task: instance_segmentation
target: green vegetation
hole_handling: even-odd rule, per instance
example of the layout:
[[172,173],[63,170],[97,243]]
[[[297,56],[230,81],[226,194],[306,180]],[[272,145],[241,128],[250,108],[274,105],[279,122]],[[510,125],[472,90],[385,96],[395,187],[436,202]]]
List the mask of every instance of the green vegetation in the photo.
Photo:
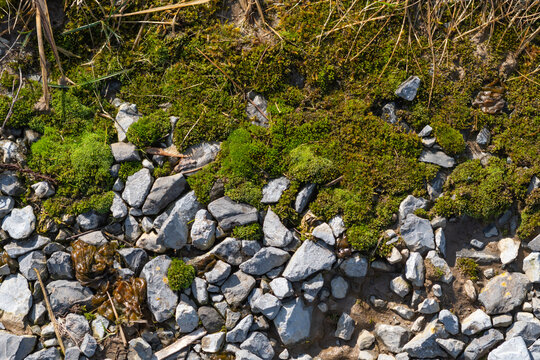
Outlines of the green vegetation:
[[233,230],[232,235],[234,238],[248,240],[261,240],[263,236],[262,229],[259,223],[254,223],[254,224],[242,226],[235,227]]
[[169,118],[165,112],[161,110],[159,110],[147,116],[144,116],[132,125],[129,128],[127,132],[127,139],[137,147],[141,149],[154,145],[159,140],[165,137],[168,133],[170,131],[171,125]]
[[480,270],[478,265],[473,259],[467,258],[458,258],[456,261],[456,265],[457,267],[462,273],[463,274],[468,277],[473,281],[475,281],[479,279],[480,274]]
[[540,189],[534,189],[530,194],[525,201],[525,206],[521,213],[521,224],[517,230],[517,234],[521,240],[522,239],[527,240],[539,233],[540,227]]
[[315,155],[309,145],[303,144],[291,150],[289,157],[289,174],[291,178],[301,182],[309,182],[321,184],[331,181],[336,172],[331,160]]
[[449,216],[466,214],[472,217],[487,221],[501,214],[509,207],[516,198],[520,198],[526,186],[515,171],[515,167],[507,164],[503,160],[493,157],[489,161],[488,165],[484,167],[479,160],[471,160],[458,165],[449,177],[445,185],[445,194],[438,199],[432,211],[440,216]]
[[437,141],[446,152],[452,155],[456,155],[461,153],[465,148],[465,142],[461,133],[453,128],[449,125],[445,123],[440,122],[431,124],[435,136]]
[[174,291],[180,291],[189,287],[195,277],[196,273],[195,269],[193,266],[185,264],[182,260],[177,258],[173,258],[171,263],[167,272],[167,276],[169,287]]
[[124,162],[120,164],[120,168],[119,170],[118,177],[123,180],[126,181],[128,177],[134,174],[140,170],[142,169],[142,163],[139,161],[135,161],[131,162]]

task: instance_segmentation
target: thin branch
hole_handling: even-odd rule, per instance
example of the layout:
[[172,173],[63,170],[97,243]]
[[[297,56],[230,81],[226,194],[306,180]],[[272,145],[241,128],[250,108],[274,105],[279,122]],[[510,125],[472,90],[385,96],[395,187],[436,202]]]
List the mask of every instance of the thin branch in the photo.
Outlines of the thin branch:
[[127,347],[127,340],[126,340],[122,325],[121,324],[119,321],[119,318],[115,307],[111,297],[108,291],[107,290],[107,295],[113,311],[118,328],[119,326],[119,330],[121,337],[122,341],[125,347]]
[[18,100],[19,94],[23,84],[22,72],[20,66],[19,68],[19,85],[16,93],[12,100],[9,110],[3,123],[1,128],[0,129],[0,134],[3,134],[5,126],[12,115],[13,113],[13,109],[16,102]]
[[15,171],[28,174],[37,178],[43,179],[48,181],[56,185],[58,184],[57,180],[49,176],[42,174],[36,172],[30,169],[24,168],[16,164],[0,164],[0,169],[3,169]]

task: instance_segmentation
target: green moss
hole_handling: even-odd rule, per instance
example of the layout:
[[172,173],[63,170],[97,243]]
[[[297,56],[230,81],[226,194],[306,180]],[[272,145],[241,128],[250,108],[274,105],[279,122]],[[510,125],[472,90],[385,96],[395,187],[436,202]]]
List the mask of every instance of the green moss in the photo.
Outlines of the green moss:
[[219,167],[217,163],[213,163],[206,166],[195,174],[187,178],[187,181],[191,189],[194,190],[197,199],[201,204],[206,205],[210,202],[210,192],[216,180],[216,172]]
[[380,257],[385,257],[390,253],[393,246],[391,245],[386,245],[383,241],[378,245],[380,236],[380,232],[372,227],[364,224],[358,224],[360,225],[355,225],[348,228],[346,234],[348,242],[355,249],[370,256],[375,250],[375,254]]
[[460,132],[454,129],[449,125],[445,123],[434,123],[431,125],[437,141],[446,152],[452,155],[460,154],[465,148],[465,142]]
[[109,173],[109,169],[113,162],[113,157],[104,133],[90,133],[86,132],[79,136],[66,136],[62,137],[58,131],[48,128],[42,138],[32,145],[28,164],[34,170],[54,177],[60,185],[57,191],[58,196],[83,196],[102,192],[110,187],[112,183],[112,179]]
[[333,162],[331,160],[315,155],[312,148],[308,145],[303,144],[292,150],[289,155],[289,167],[288,172],[291,178],[301,182],[309,182],[321,184],[331,181],[336,177],[336,173]]
[[153,173],[154,177],[156,178],[168,176],[170,175],[172,171],[172,167],[170,162],[169,161],[165,161],[163,165],[159,167],[154,168]]
[[118,177],[123,180],[126,181],[128,177],[134,174],[140,170],[142,169],[142,163],[138,161],[135,161],[131,162],[124,162],[120,164],[120,168],[119,170]]
[[262,186],[249,181],[242,182],[238,183],[231,181],[225,185],[225,195],[230,197],[231,199],[235,201],[249,204],[255,207],[259,208],[261,207],[262,193]]
[[498,158],[491,158],[487,166],[483,167],[479,160],[471,160],[457,166],[448,179],[445,185],[445,194],[437,200],[433,210],[437,215],[446,216],[465,214],[475,218],[487,221],[501,214],[511,205],[517,195],[521,193],[520,188],[526,187],[517,182],[514,168]]
[[232,235],[235,238],[245,240],[261,240],[263,235],[262,231],[262,227],[257,223],[249,225],[235,227],[233,230]]
[[78,201],[73,204],[68,208],[66,212],[72,214],[76,215],[84,213],[93,210],[100,214],[106,214],[109,212],[113,202],[114,196],[115,195],[113,191],[111,191],[101,194],[96,194]]
[[300,218],[300,214],[296,212],[295,207],[295,203],[296,197],[300,187],[300,183],[296,181],[292,181],[287,189],[283,193],[278,203],[272,206],[273,210],[283,222],[290,226],[295,226],[299,224]]
[[470,279],[474,281],[478,280],[478,279],[480,275],[480,270],[478,265],[475,260],[468,258],[458,258],[456,261],[456,265],[459,270],[466,276],[470,278]]
[[[12,114],[6,126],[17,128],[23,128],[29,125],[33,117],[38,115],[34,110],[34,106],[41,95],[38,85],[34,83],[27,83],[20,91],[18,99],[15,103],[13,109]],[[13,98],[5,95],[0,95],[0,117],[3,121],[7,116]],[[11,85],[9,87],[11,91]]]
[[333,217],[339,214],[342,214],[344,220],[347,225],[364,222],[368,219],[371,212],[372,204],[371,196],[367,194],[362,194],[339,188],[333,189],[325,189],[320,191],[315,201],[311,206],[311,210],[325,221],[329,221]]
[[129,127],[126,135],[128,140],[138,148],[142,149],[156,144],[160,140],[164,138],[170,130],[171,124],[168,116],[163,110],[159,110],[151,114],[143,117]]
[[418,210],[417,208],[414,212],[415,215],[422,218],[429,219],[431,218],[428,211],[424,209],[420,208]]
[[180,291],[185,289],[189,287],[195,277],[196,273],[195,268],[191,265],[187,265],[182,260],[177,258],[173,258],[167,272],[167,276],[169,287],[174,291]]
[[534,189],[529,195],[526,199],[524,208],[521,214],[521,221],[520,225],[517,230],[517,234],[520,239],[527,240],[531,238],[537,234],[540,230],[540,189]]

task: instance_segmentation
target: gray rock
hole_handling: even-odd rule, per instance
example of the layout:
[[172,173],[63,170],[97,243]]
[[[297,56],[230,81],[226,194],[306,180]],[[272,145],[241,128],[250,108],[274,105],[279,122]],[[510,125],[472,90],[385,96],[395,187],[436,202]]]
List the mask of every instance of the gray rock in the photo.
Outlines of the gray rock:
[[91,326],[93,334],[98,340],[102,340],[105,337],[106,331],[109,325],[109,321],[101,315],[97,314],[95,319],[91,321]]
[[268,360],[273,359],[275,354],[271,343],[267,337],[263,333],[259,332],[253,332],[240,346],[241,349],[246,350],[256,355],[263,359]]
[[277,331],[283,344],[286,346],[298,343],[309,338],[311,326],[312,307],[306,307],[300,299],[296,298],[295,300],[292,300],[282,303],[282,307],[278,314],[273,321]]
[[425,270],[422,256],[417,252],[411,252],[409,257],[406,262],[405,271],[405,276],[414,286],[419,287],[423,287],[425,276],[424,272]]
[[223,197],[211,202],[208,206],[208,210],[217,221],[219,225],[224,231],[228,231],[237,226],[247,225],[258,221],[258,214],[257,209],[246,204],[238,204],[227,197]]
[[131,215],[130,215],[125,219],[124,224],[124,234],[127,240],[131,241],[135,241],[136,240],[140,237],[142,232],[141,231],[139,224],[135,218]]
[[487,329],[491,328],[492,326],[491,318],[481,309],[478,309],[472,313],[463,320],[461,326],[461,330],[463,334],[468,335],[473,335]]
[[117,251],[122,257],[129,268],[137,275],[141,271],[143,267],[148,261],[148,257],[147,253],[143,249],[137,248],[122,248]]
[[152,232],[151,233],[147,233],[143,234],[139,238],[136,243],[136,247],[138,247],[146,250],[151,251],[158,253],[163,253],[167,250],[166,249],[164,245],[158,242],[158,235]]
[[195,277],[191,285],[191,290],[195,299],[199,305],[204,305],[208,303],[209,299],[209,297],[207,289],[207,284],[205,280],[198,277]]
[[19,270],[27,280],[33,281],[37,280],[37,276],[34,268],[38,269],[40,276],[44,279],[46,279],[48,275],[47,270],[47,259],[45,255],[40,251],[34,251],[19,257],[18,261],[19,265]]
[[90,331],[90,327],[86,318],[82,315],[70,313],[61,321],[69,335],[73,339],[78,342],[81,342],[84,338]]
[[335,237],[334,237],[332,228],[326,223],[322,223],[314,228],[312,232],[312,235],[316,238],[323,240],[325,243],[331,246],[334,246],[336,241],[335,242]]
[[429,220],[421,218],[413,214],[409,214],[405,219],[400,229],[401,235],[407,246],[412,251],[418,251],[421,255],[431,250],[435,249],[434,234]]
[[367,259],[363,257],[356,253],[355,255],[346,259],[341,263],[340,268],[345,274],[347,276],[353,278],[362,278],[366,276],[368,268],[369,263]]
[[96,351],[98,346],[97,342],[94,337],[87,333],[84,337],[82,342],[80,346],[81,351],[85,356],[89,357],[89,358],[93,356]]
[[183,220],[185,224],[190,224],[195,217],[197,212],[202,208],[201,204],[198,202],[194,191],[190,191],[178,199],[177,201],[161,214],[155,218],[154,223],[154,228],[158,230],[162,227],[163,223],[171,216],[175,216]]
[[99,247],[107,243],[108,243],[108,241],[104,236],[101,231],[96,231],[83,235],[79,237],[80,240],[86,243],[94,246]]
[[142,206],[152,186],[153,180],[152,176],[149,170],[145,168],[143,168],[127,178],[126,184],[124,190],[122,194],[122,198],[126,201],[129,206],[136,208]]
[[228,263],[232,265],[240,265],[242,262],[242,256],[240,251],[242,246],[240,241],[234,238],[227,238],[214,247],[209,253],[214,254],[221,258]]
[[6,195],[11,196],[17,196],[22,195],[25,191],[25,189],[21,182],[15,173],[10,171],[5,171],[0,174],[0,191]]
[[421,162],[431,163],[440,166],[444,168],[452,168],[455,164],[454,158],[449,156],[443,152],[438,150],[424,149],[421,154],[418,160]]
[[198,309],[197,313],[200,320],[205,329],[210,333],[216,332],[221,330],[225,326],[225,321],[218,311],[212,307],[208,306],[203,306]]
[[540,234],[539,234],[527,244],[527,247],[532,251],[539,252],[540,250]]
[[231,272],[231,266],[228,264],[220,260],[218,260],[214,266],[211,271],[205,273],[205,277],[207,281],[211,284],[215,284],[219,285],[228,278]]
[[37,341],[35,336],[31,336],[27,335],[20,336],[9,333],[5,331],[0,331],[0,358],[4,360],[22,360],[26,358],[33,350],[35,346]]
[[472,340],[469,344],[465,349],[463,356],[464,360],[475,360],[479,359],[486,354],[504,340],[503,334],[499,331],[494,329],[490,329],[481,336]]
[[52,360],[61,359],[60,351],[55,347],[53,347],[49,348],[43,349],[32,354],[23,359],[27,360]]
[[396,108],[395,103],[391,102],[386,104],[382,107],[382,119],[388,123],[391,124],[395,124],[399,121],[398,120],[396,113]]
[[59,280],[55,280],[46,285],[47,291],[50,295],[50,301],[52,309],[56,313],[62,313],[68,310],[72,306],[76,304],[84,304],[88,303],[93,295],[90,289],[82,286],[79,282],[75,281]]
[[409,339],[409,331],[401,326],[385,325],[387,324],[377,323],[375,326],[375,335],[392,353],[396,353],[400,352]]
[[306,185],[298,192],[298,193],[295,200],[295,211],[299,213],[302,213],[306,208],[310,201],[313,196],[316,189],[316,185],[311,183]]
[[[235,355],[235,360],[264,360],[259,357],[253,354],[249,351],[241,349],[239,349],[234,353]],[[186,360],[190,360],[192,359],[188,359]]]
[[249,314],[239,321],[237,325],[232,330],[227,332],[226,339],[227,343],[240,343],[244,341],[247,337],[247,335],[253,323],[253,315]]
[[116,162],[140,161],[140,157],[135,146],[136,145],[130,144],[132,143],[118,142],[110,145],[112,154]]
[[460,330],[460,326],[458,317],[450,312],[449,310],[444,309],[439,312],[438,317],[439,322],[441,322],[444,326],[447,332],[452,335],[456,335],[458,334]]
[[485,126],[478,134],[476,138],[476,143],[482,147],[489,145],[491,139],[491,135],[489,129],[488,130]]
[[532,360],[540,360],[540,339],[539,339],[533,343],[528,349],[532,358]]
[[225,341],[225,333],[223,332],[218,332],[216,333],[207,335],[202,338],[201,343],[201,350],[207,353],[216,353],[220,351]]
[[510,359],[531,360],[531,356],[524,341],[522,337],[515,337],[507,340],[489,353],[487,360],[506,360]]
[[356,344],[359,350],[362,350],[367,349],[371,347],[375,341],[375,337],[372,333],[367,330],[363,329],[360,333],[357,340]]
[[12,197],[6,196],[0,196],[0,220],[2,219],[11,212],[14,207],[15,203],[15,202]]
[[411,288],[409,284],[402,275],[394,278],[390,283],[390,289],[399,296],[401,297],[405,297],[410,292]]
[[443,257],[446,257],[446,238],[444,234],[444,230],[441,228],[437,228],[434,233],[435,237],[435,241],[436,247],[440,253]]
[[322,274],[319,273],[315,276],[302,284],[302,291],[304,294],[304,298],[309,302],[313,302],[316,298],[320,291],[324,285],[324,280]]
[[122,103],[119,108],[114,124],[118,134],[118,141],[126,141],[126,134],[128,130],[131,125],[139,120],[143,116],[138,112],[136,104]]
[[540,336],[540,320],[534,318],[529,320],[520,320],[513,323],[511,327],[507,330],[506,335],[507,340],[512,338],[519,337],[523,338],[523,339],[528,346],[532,345]]
[[263,229],[264,237],[263,244],[267,246],[281,247],[285,247],[293,240],[293,236],[292,232],[287,229],[281,222],[278,216],[269,208],[265,217],[263,225]]
[[[180,160],[179,164],[183,173],[187,170],[194,170],[197,168],[201,168],[205,165],[209,164],[215,160],[220,149],[221,144],[217,142],[202,142],[195,145],[188,147],[182,154],[188,157]],[[169,136],[170,142],[168,139],[168,146],[172,146],[173,131]],[[171,127],[174,129],[174,126]]]
[[338,338],[342,339],[346,341],[350,340],[354,331],[354,320],[346,313],[342,313],[338,321],[337,328],[334,335]]
[[256,91],[249,91],[247,97],[251,100],[247,102],[246,110],[246,114],[248,118],[253,120],[253,124],[264,127],[269,127],[268,118],[267,107],[268,103],[264,96],[255,92]]
[[278,278],[273,279],[269,284],[270,287],[275,296],[280,300],[293,295],[294,293],[291,283],[286,279],[282,277],[278,277]]
[[2,223],[2,230],[6,231],[12,238],[18,240],[26,238],[30,236],[35,229],[36,222],[36,218],[30,205],[29,205],[21,209],[13,209],[10,214],[5,217]]
[[118,220],[121,219],[125,218],[128,214],[128,208],[127,206],[121,197],[116,192],[113,199],[113,202],[110,208],[110,212],[111,212],[113,218]]
[[183,175],[180,173],[174,175],[158,178],[154,183],[143,205],[142,210],[144,215],[155,215],[162,211],[162,210],[179,196],[184,190],[187,183]]
[[418,134],[419,137],[427,137],[431,135],[433,129],[432,128],[430,125],[426,125]]
[[180,249],[186,245],[189,233],[188,230],[187,225],[183,219],[175,214],[176,213],[172,213],[163,224],[159,230],[157,236],[156,242],[161,245],[168,249],[174,249],[176,250]]
[[283,193],[289,186],[290,182],[285,176],[278,178],[270,180],[262,189],[263,197],[260,203],[267,204],[277,203],[281,197]]
[[289,260],[290,256],[286,251],[273,247],[265,247],[260,250],[252,257],[248,260],[240,264],[240,269],[245,273],[253,275],[261,275],[265,274],[272,269],[276,267],[280,266]]
[[440,309],[439,304],[436,300],[436,299],[431,298],[427,298],[418,305],[418,311],[422,314],[433,314],[439,312]]
[[529,280],[534,283],[540,283],[540,252],[533,252],[523,259],[523,270]]
[[252,256],[256,254],[261,248],[259,241],[255,240],[242,240],[241,246],[242,248],[242,253],[247,256]]
[[456,258],[471,258],[476,262],[481,265],[485,265],[493,263],[499,262],[499,256],[497,253],[493,253],[486,250],[482,251],[478,251],[470,249],[463,249],[456,252]]
[[457,358],[461,353],[463,350],[465,346],[464,342],[457,339],[438,339],[440,338],[436,339],[437,344],[444,350],[453,358]]
[[476,239],[472,239],[470,242],[470,245],[475,248],[479,250],[482,250],[485,246],[486,245],[485,243],[481,241]]
[[515,272],[511,273],[506,272],[491,279],[485,286],[479,294],[478,299],[485,307],[487,314],[501,314],[511,311],[522,304],[528,291],[532,285],[524,274]]
[[112,189],[113,191],[118,192],[122,192],[125,187],[125,183],[123,179],[117,178],[114,183]]
[[47,314],[47,310],[45,306],[43,301],[38,303],[34,303],[28,315],[28,319],[31,324],[38,325],[43,325],[46,319]]
[[439,280],[447,284],[451,284],[454,279],[451,269],[446,262],[446,261],[437,255],[436,251],[432,250],[433,251],[429,251],[426,257],[426,261],[432,266],[440,272],[441,276]]
[[274,319],[278,313],[281,307],[281,303],[279,299],[270,293],[267,293],[257,297],[253,302],[252,311],[256,313],[261,313],[270,320]]
[[193,246],[201,250],[206,250],[210,248],[215,243],[216,221],[211,220],[211,216],[209,212],[205,209],[201,209],[195,214],[195,219],[191,228],[191,237]]
[[332,229],[333,233],[336,238],[340,237],[346,230],[345,224],[341,215],[337,215],[330,219],[328,223]]
[[162,322],[174,316],[175,309],[178,301],[176,293],[171,290],[166,282],[167,276],[167,272],[171,262],[171,259],[165,255],[161,255],[148,262],[143,268],[141,272],[141,277],[145,279],[147,283],[147,300],[149,307],[157,322]]
[[152,349],[151,345],[142,338],[140,337],[138,338],[134,338],[129,341],[129,345],[130,349],[129,348],[128,358],[131,360],[140,360],[151,359],[152,355]]
[[329,270],[336,260],[334,253],[318,243],[311,241],[304,241],[291,258],[283,273],[283,277],[284,277],[291,281],[299,281],[305,279],[311,275],[323,270]]
[[409,214],[413,214],[418,209],[425,209],[428,204],[427,200],[420,198],[415,197],[409,194],[400,204],[399,209],[399,219],[404,220]]
[[86,212],[77,216],[76,220],[79,225],[80,228],[84,231],[91,230],[95,229],[99,227],[103,220],[103,217],[96,213],[96,212],[92,210],[87,212]]
[[407,306],[391,302],[388,305],[389,308],[397,314],[404,319],[408,320],[412,320],[415,314],[415,313],[412,309]]
[[60,251],[53,253],[47,261],[46,264],[51,279],[56,280],[64,279],[66,280],[70,280],[74,278],[73,274],[73,270],[71,256],[65,252]]
[[247,297],[255,285],[255,279],[251,276],[246,274],[241,271],[238,271],[229,277],[221,287],[222,292],[226,300],[231,306],[235,307],[240,306]]
[[520,241],[510,238],[504,238],[498,241],[498,248],[500,252],[500,257],[502,265],[506,265],[512,262],[517,258],[520,246]]
[[336,276],[338,277],[333,278],[331,282],[331,292],[333,297],[337,299],[344,299],[346,296],[349,286],[349,285],[346,280],[342,277],[340,276]]
[[404,99],[411,102],[415,98],[421,82],[420,78],[417,76],[411,76],[405,81],[399,85],[395,92],[395,95]]
[[22,322],[23,318],[28,314],[32,306],[32,294],[29,289],[28,282],[25,277],[20,274],[16,274],[6,277],[5,279],[0,285],[0,310],[4,312],[3,316],[8,315],[15,320],[19,320]]
[[53,195],[54,195],[55,191],[52,185],[50,184],[46,181],[42,181],[32,185],[31,187],[38,198],[43,199],[47,198]]
[[443,325],[437,323],[436,318],[426,326],[424,330],[404,345],[403,350],[408,353],[410,357],[423,359],[445,357],[446,353],[440,348],[436,341],[439,338],[445,338],[448,336]]
[[483,229],[484,235],[487,238],[498,236],[499,233],[495,225],[496,224],[490,224]]
[[446,175],[440,171],[436,174],[435,178],[430,181],[427,185],[427,190],[430,197],[433,200],[437,199],[441,194],[442,193],[444,184],[446,180]]

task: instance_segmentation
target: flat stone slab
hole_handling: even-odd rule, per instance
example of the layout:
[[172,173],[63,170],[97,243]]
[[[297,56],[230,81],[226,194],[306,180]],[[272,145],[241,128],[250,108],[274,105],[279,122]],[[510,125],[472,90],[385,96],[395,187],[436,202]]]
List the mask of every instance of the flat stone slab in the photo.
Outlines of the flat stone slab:
[[490,315],[497,314],[501,314],[509,312],[520,306],[526,298],[527,293],[530,289],[532,284],[525,274],[515,272],[513,273],[505,272],[493,278],[487,283],[478,296],[478,300],[483,304],[486,309],[486,313]]

